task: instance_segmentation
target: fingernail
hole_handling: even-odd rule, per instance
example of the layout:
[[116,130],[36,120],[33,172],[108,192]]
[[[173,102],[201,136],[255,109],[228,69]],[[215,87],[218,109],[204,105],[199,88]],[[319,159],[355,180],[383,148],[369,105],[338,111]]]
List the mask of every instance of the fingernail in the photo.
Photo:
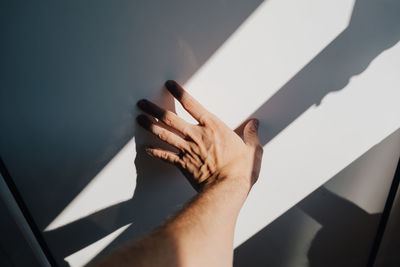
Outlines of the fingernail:
[[137,102],[137,105],[141,108],[143,108],[146,104],[146,100],[145,99],[141,99],[141,100]]
[[173,80],[168,80],[165,82],[165,86],[169,89],[173,88],[175,86],[176,82]]
[[143,115],[138,115],[136,119],[138,123],[142,126],[145,126],[146,124],[146,117]]
[[259,124],[259,120],[258,119],[254,119],[253,122],[253,124],[256,130],[258,130]]
[[169,80],[165,82],[165,86],[170,93],[176,98],[179,100],[182,96],[183,93],[181,89],[180,91],[180,86],[176,81],[172,80]]

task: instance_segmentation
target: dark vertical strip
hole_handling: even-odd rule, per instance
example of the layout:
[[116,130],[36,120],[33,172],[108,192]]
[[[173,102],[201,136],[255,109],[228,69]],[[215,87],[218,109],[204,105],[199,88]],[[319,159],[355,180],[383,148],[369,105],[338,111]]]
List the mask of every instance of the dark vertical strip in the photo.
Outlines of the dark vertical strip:
[[47,244],[42,236],[40,231],[33,219],[25,203],[8,171],[1,157],[0,158],[0,172],[4,179],[15,200],[27,222],[34,235],[47,259],[51,266],[57,267],[57,265],[55,260],[51,253]]
[[378,253],[381,242],[383,238],[384,232],[389,219],[392,207],[399,187],[400,179],[400,157],[399,159],[395,173],[385,205],[378,227],[374,241],[370,252],[369,257],[367,264],[367,267],[373,267]]

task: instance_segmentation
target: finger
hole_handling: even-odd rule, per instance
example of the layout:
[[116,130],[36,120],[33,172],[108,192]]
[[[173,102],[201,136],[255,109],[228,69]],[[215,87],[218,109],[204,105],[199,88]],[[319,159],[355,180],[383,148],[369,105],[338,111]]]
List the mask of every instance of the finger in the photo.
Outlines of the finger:
[[137,103],[140,109],[141,109],[145,112],[154,117],[160,120],[165,124],[180,132],[185,135],[189,134],[187,129],[190,127],[190,124],[185,121],[177,116],[176,114],[168,110],[166,110],[151,102],[145,99],[141,100]]
[[185,150],[187,148],[187,144],[186,141],[177,135],[155,123],[148,117],[145,115],[139,115],[137,118],[138,123],[144,128],[149,131],[155,135],[160,139],[165,142],[181,150]]
[[168,90],[182,105],[185,110],[194,118],[199,122],[202,123],[204,119],[209,113],[205,108],[188,93],[176,82],[171,80],[168,80],[165,84],[165,85]]
[[243,135],[244,129],[247,124],[251,119],[248,119],[246,120],[239,125],[234,131],[237,135],[239,135],[243,140]]
[[158,158],[168,163],[171,163],[177,165],[181,165],[181,159],[178,154],[167,150],[165,150],[158,148],[146,148],[146,152],[151,156]]
[[243,130],[243,136],[244,142],[248,145],[255,147],[259,145],[260,145],[258,134],[258,128],[259,122],[257,119],[253,119],[249,121],[248,121]]

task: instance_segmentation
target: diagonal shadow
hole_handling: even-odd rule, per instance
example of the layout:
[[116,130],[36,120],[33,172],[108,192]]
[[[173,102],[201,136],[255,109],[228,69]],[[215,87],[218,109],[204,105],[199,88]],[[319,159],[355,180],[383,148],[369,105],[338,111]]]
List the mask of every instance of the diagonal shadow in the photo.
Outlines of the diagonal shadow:
[[[363,267],[367,265],[368,257],[372,247],[373,242],[381,214],[369,214],[354,204],[336,195],[323,187],[321,187],[308,198],[299,203],[299,207],[310,216],[317,221],[323,226],[313,239],[308,252],[309,266],[314,267],[322,266],[331,267],[339,266],[346,267]],[[324,203],[323,207],[321,210],[321,203]]]
[[[396,166],[400,133],[400,129],[390,135],[381,142],[367,151],[337,174],[327,183],[319,188],[253,236],[247,241],[235,249],[235,267],[247,266],[273,266],[277,267],[300,266],[318,267],[322,266],[335,267],[339,266],[348,267],[359,267],[366,266],[382,213],[368,213],[354,203],[338,195],[338,191],[350,198],[360,200],[357,196],[362,196],[361,201],[363,206],[376,210],[376,205],[384,205],[392,179],[393,171]],[[375,166],[375,171],[365,171],[366,167]],[[366,196],[372,197],[366,201]]]
[[[2,35],[0,46],[0,122],[1,128],[0,153],[38,227],[43,230],[91,181],[134,135],[138,149],[148,136],[136,132],[135,119],[137,112],[133,107],[140,98],[147,97],[151,99],[160,97],[159,85],[168,79],[186,81],[263,1],[259,0],[225,0],[185,1],[181,0],[163,1],[158,0],[148,1],[77,1],[57,2],[46,0],[39,3],[12,1],[0,1],[0,31]],[[99,211],[83,224],[81,220],[63,229],[45,236],[52,253],[60,264],[64,264],[63,258],[82,247],[97,240],[125,222],[134,222],[138,231],[143,231],[163,217],[192,193],[183,180],[175,181],[175,189],[164,180],[153,178],[176,173],[161,163],[148,161],[139,151],[136,161],[139,181],[136,188],[137,212],[130,216],[132,206],[130,201]],[[150,209],[145,217],[146,208]]]
[[327,94],[343,89],[352,77],[363,72],[368,66],[379,54],[393,46],[400,40],[400,2],[395,0],[386,0],[382,1],[372,0],[357,0],[353,9],[351,20],[347,28],[309,63],[250,116],[250,118],[260,118],[260,140],[264,146],[312,105],[319,105],[321,101]]
[[[137,183],[133,198],[108,207],[59,228],[44,233],[45,238],[57,253],[57,257],[62,259],[81,249],[82,249],[119,228],[127,224],[132,223],[124,232],[101,253],[102,255],[125,241],[137,238],[145,232],[152,230],[155,227],[169,215],[180,207],[190,197],[195,193],[187,182],[182,183],[185,179],[179,175],[174,167],[166,164],[156,162],[144,152],[143,144],[147,144],[152,143],[153,145],[170,149],[172,149],[165,144],[147,132],[140,128],[136,128],[135,133],[135,141],[137,145],[137,151],[135,160],[135,164],[137,171]],[[164,106],[174,111],[174,102],[173,98],[169,96],[164,98]],[[59,265],[65,265],[65,262]]]
[[[324,96],[331,92],[343,89],[351,78],[365,70],[374,58],[384,51],[397,43],[400,38],[400,29],[398,25],[400,17],[400,3],[392,0],[379,1],[367,0],[358,0],[355,5],[349,26],[319,54],[264,104],[250,116],[261,119],[260,138],[263,145],[267,143],[312,105],[319,104]],[[60,228],[46,233],[46,237],[59,253],[58,258],[64,257],[90,244],[101,237],[132,221],[134,223],[112,243],[103,253],[122,242],[135,238],[154,227],[191,195],[186,189],[171,181],[149,179],[149,166],[154,163],[150,163],[139,148],[135,162],[138,173],[138,185],[133,199],[105,209]],[[160,165],[151,169],[151,177],[164,177],[172,171],[168,167]],[[136,134],[137,141],[140,147],[141,134]],[[85,231],[85,236],[80,235],[78,239],[75,236]],[[58,240],[64,240],[62,246]],[[145,216],[143,210],[149,211]]]
[[[397,44],[400,39],[400,2],[393,0],[378,1],[374,0],[357,0],[354,7],[350,22],[347,28],[308,64],[249,117],[261,118],[260,133],[260,139],[263,145],[269,142],[312,105],[318,105],[327,94],[343,89],[352,77],[363,72],[373,60],[384,51]],[[267,242],[275,237],[274,231],[280,227],[276,224],[280,222],[288,226],[285,233],[280,237],[291,237],[290,217],[295,215],[290,214],[266,227],[235,250],[235,266],[270,266],[288,266],[289,256],[284,248],[269,247]],[[332,240],[332,246],[343,247],[342,253],[351,246],[358,246],[356,257],[345,262],[338,263],[334,255],[329,254],[330,249],[321,245],[325,245],[326,238],[333,238],[338,237],[330,231],[343,230],[343,227],[334,228],[331,224],[338,221],[329,212],[321,214],[324,223],[328,226],[328,237],[326,230],[320,231],[313,242],[309,252],[310,266],[365,266],[364,258],[358,256],[369,251],[371,243],[366,242],[359,244],[352,240],[339,243]],[[362,240],[362,235],[375,229],[378,215],[368,215],[364,213],[355,206],[322,189],[315,193],[329,196],[329,202],[350,211],[346,213],[351,222],[351,218],[358,222],[362,223],[362,227],[352,226],[354,236]],[[300,206],[310,213],[311,217],[318,216],[314,209],[318,203],[312,195],[301,202]],[[270,258],[256,256],[257,248],[266,250],[262,252],[264,256],[270,255]],[[361,216],[352,216],[353,212]]]
[[[281,216],[235,250],[234,267],[249,266],[273,266],[277,267],[290,266],[306,266],[315,267],[326,266],[336,267],[340,266],[347,267],[365,267],[379,220],[380,214],[369,214],[356,205],[324,188],[320,187],[294,207]],[[316,223],[320,224],[322,228],[318,229]],[[309,263],[304,262],[306,256]],[[307,215],[315,221],[310,220]]]
[[[258,5],[259,1],[249,1],[245,4],[233,1],[227,5],[222,2],[198,2],[194,7],[183,3],[167,4],[160,1],[158,6],[151,2],[136,6],[128,5],[122,16],[116,8],[109,9],[105,2],[100,2],[95,8],[92,17],[86,18],[87,13],[78,14],[78,23],[66,26],[61,23],[78,8],[72,4],[65,9],[55,8],[55,13],[45,23],[55,19],[64,34],[57,33],[51,26],[45,25],[44,35],[56,35],[49,48],[64,47],[64,43],[77,46],[66,50],[62,57],[56,54],[61,52],[48,50],[52,58],[48,59],[46,69],[27,72],[33,88],[22,102],[32,110],[28,115],[11,108],[2,114],[12,113],[22,119],[20,125],[10,120],[13,116],[1,117],[2,124],[7,126],[8,139],[1,143],[2,153],[13,177],[26,197],[40,227],[44,228],[84,187],[106,164],[134,134],[140,148],[140,134],[135,135],[131,108],[139,97],[154,94],[153,89],[164,80],[174,77],[184,82]],[[328,46],[250,117],[261,118],[260,136],[263,144],[268,142],[313,104],[318,104],[327,93],[342,89],[351,77],[362,72],[375,57],[398,42],[400,34],[398,25],[399,5],[396,1],[386,1],[358,0],[355,5],[349,26]],[[134,222],[110,247],[128,238],[133,238],[152,228],[191,194],[183,185],[145,177],[158,177],[172,172],[168,167],[148,162],[139,150],[135,161],[138,171],[138,183],[133,204],[131,200],[116,205],[45,234],[58,261],[129,222]],[[111,26],[104,24],[100,27],[91,25],[104,18],[104,14],[110,16],[121,15]],[[18,78],[16,73],[9,70],[1,69],[10,75],[9,84],[19,89],[25,85],[11,83]],[[71,73],[71,67],[78,68],[70,74],[77,79],[85,78],[83,84],[71,83],[70,78],[61,73]],[[119,41],[119,47],[105,45],[106,37]],[[120,32],[114,30],[125,23],[135,26],[128,32],[124,26]],[[16,90],[12,106],[18,102],[20,91]],[[66,64],[60,69],[51,69],[66,59]],[[212,10],[205,23],[202,13]],[[42,12],[54,12],[50,3]],[[93,82],[100,77],[110,77],[111,71],[112,79]],[[88,44],[81,43],[75,44],[69,40],[86,40]],[[34,61],[33,55],[24,55],[28,61]],[[46,91],[34,91],[44,84]],[[107,52],[106,56],[99,60],[100,52]],[[132,51],[133,55],[127,56],[130,47],[135,47]],[[125,85],[134,83],[135,91]],[[202,25],[200,30],[192,32],[197,25]],[[24,129],[31,129],[28,139]],[[24,169],[19,168],[22,162],[27,163]],[[162,25],[153,21],[169,21]],[[90,32],[99,29],[108,33]],[[89,55],[75,53],[82,50]],[[46,106],[39,107],[32,100]],[[118,87],[123,88],[117,91],[109,90]],[[170,73],[170,77],[163,77],[164,73]],[[149,210],[147,214],[143,216],[143,210]],[[80,29],[81,23],[88,28]],[[185,55],[180,54],[182,50],[187,51]],[[12,60],[7,56],[6,63]],[[61,16],[60,22],[55,16]],[[59,80],[66,82],[59,85]],[[64,138],[61,145],[60,136]],[[170,9],[177,6],[178,10]],[[54,94],[53,88],[58,88]]]

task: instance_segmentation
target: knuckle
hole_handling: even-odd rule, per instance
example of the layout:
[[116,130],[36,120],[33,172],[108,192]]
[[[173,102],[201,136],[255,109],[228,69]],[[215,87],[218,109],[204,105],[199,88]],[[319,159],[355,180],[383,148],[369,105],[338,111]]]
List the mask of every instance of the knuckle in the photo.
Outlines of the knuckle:
[[196,102],[190,95],[186,94],[185,93],[182,97],[182,104],[184,105],[185,109],[191,110],[195,108],[196,108]]
[[207,113],[202,113],[199,118],[199,123],[203,125],[211,124],[214,122],[212,121],[214,120],[210,119],[210,115]]
[[202,137],[204,141],[207,141],[219,139],[220,137],[221,132],[219,127],[215,125],[216,126],[210,127],[206,127],[203,129],[203,133]]
[[200,153],[200,150],[198,145],[196,143],[192,143],[189,145],[189,149],[190,153],[197,155],[201,154]]
[[214,131],[221,131],[222,128],[223,130],[223,126],[224,124],[217,118],[213,114],[209,113],[204,113],[201,118],[203,122],[202,122],[206,129],[210,129]]
[[163,160],[167,160],[169,158],[168,154],[164,151],[161,151],[163,152],[160,152],[160,158],[165,159]]
[[187,142],[181,142],[179,145],[178,150],[179,148],[179,153],[180,153],[179,157],[182,157],[182,154],[185,153],[186,153],[190,151],[190,144]]
[[171,114],[170,113],[166,113],[163,118],[162,121],[167,125],[172,126],[173,124],[173,119]]
[[162,140],[166,140],[167,138],[166,134],[162,131],[158,131],[156,134],[157,137]]
[[191,127],[188,125],[186,126],[182,129],[182,133],[186,136],[190,136],[191,132]]
[[189,138],[187,140],[193,139],[194,136],[196,136],[196,132],[192,126],[193,125],[186,125],[183,129],[182,131],[183,135],[186,135],[184,136]]

